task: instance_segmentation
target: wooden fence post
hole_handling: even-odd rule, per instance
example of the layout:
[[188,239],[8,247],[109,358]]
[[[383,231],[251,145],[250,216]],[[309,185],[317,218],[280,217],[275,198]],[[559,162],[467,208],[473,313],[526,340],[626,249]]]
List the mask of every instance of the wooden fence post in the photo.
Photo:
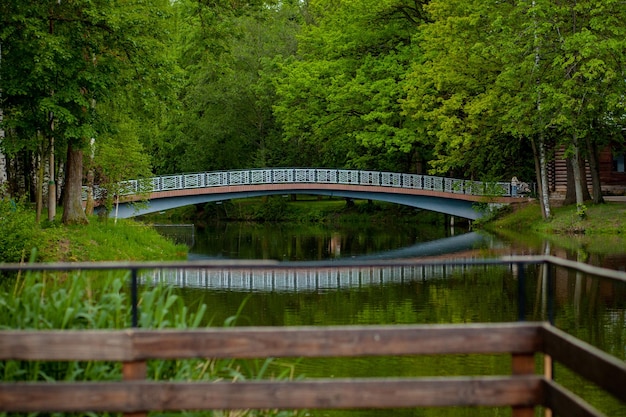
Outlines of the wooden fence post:
[[[131,362],[124,362],[122,365],[122,372],[123,380],[127,381],[140,380],[145,380],[147,376],[147,361],[133,361]],[[125,417],[147,417],[147,412],[143,411],[139,411],[141,412],[125,413],[124,414]]]
[[[544,376],[546,380],[552,380],[553,378],[553,363],[552,358],[550,355],[546,354],[544,356]],[[552,410],[546,406],[544,414],[544,417],[552,417],[553,415]]]
[[[531,375],[535,374],[535,361],[534,354],[512,354],[512,375]],[[512,417],[534,417],[534,406],[517,406],[512,407]]]

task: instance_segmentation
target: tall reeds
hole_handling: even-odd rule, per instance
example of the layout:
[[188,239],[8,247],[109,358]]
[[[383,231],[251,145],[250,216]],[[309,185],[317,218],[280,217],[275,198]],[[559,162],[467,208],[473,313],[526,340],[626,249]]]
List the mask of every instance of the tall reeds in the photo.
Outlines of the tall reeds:
[[[20,274],[14,277],[0,277],[0,329],[122,329],[130,326],[130,298],[128,288],[129,274],[120,272],[84,273],[32,273]],[[258,360],[196,359],[192,360],[150,361],[148,365],[148,378],[155,380],[242,380],[272,378],[277,379],[293,378],[293,364],[284,365],[269,359]],[[73,381],[90,380],[94,381],[121,380],[121,364],[109,362],[50,362],[0,361],[0,378],[4,381]],[[139,326],[143,328],[196,328],[207,324],[205,318],[207,307],[203,303],[190,311],[181,298],[165,285],[145,285],[140,289],[139,306]],[[224,413],[220,412],[200,414],[220,416],[259,415],[250,411]],[[260,415],[294,415],[294,412],[265,411]],[[225,320],[224,326],[235,326],[237,316]],[[245,301],[237,313],[241,314]]]

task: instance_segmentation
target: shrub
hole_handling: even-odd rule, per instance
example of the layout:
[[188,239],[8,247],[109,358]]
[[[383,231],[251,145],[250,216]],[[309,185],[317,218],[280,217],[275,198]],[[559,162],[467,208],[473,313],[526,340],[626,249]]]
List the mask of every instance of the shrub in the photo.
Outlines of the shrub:
[[1,199],[0,202],[0,235],[0,262],[18,262],[24,259],[28,259],[33,249],[41,246],[42,240],[40,229],[36,223],[33,213],[22,204],[11,199]]
[[292,211],[291,210],[286,199],[282,197],[272,196],[267,199],[258,209],[254,217],[258,220],[269,222],[286,220],[291,218]]

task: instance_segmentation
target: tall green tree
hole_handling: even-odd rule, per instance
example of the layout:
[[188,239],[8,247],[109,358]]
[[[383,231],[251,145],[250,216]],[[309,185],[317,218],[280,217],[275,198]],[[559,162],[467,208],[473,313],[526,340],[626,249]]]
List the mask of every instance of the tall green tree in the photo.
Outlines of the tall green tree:
[[[442,171],[471,166],[477,151],[498,161],[501,149],[516,143],[529,143],[533,150],[544,216],[550,216],[546,167],[551,149],[549,143],[569,147],[577,144],[576,138],[602,136],[602,131],[591,132],[592,120],[609,120],[612,114],[623,112],[623,76],[615,83],[616,74],[623,74],[622,24],[617,26],[613,16],[623,16],[625,6],[618,1],[561,2],[557,4],[548,1],[498,2],[432,0],[428,10],[433,22],[423,26],[418,38],[425,58],[417,63],[410,78],[411,87],[405,107],[424,127],[432,139],[436,152],[435,166]],[[606,42],[597,49],[593,48],[594,40]],[[602,95],[610,89],[616,89],[615,94]]]
[[83,151],[91,141],[109,127],[98,108],[99,104],[107,102],[113,89],[130,81],[128,74],[133,71],[132,82],[138,85],[126,89],[135,92],[143,91],[149,77],[158,73],[160,66],[152,60],[156,45],[167,36],[167,31],[161,30],[166,21],[170,4],[166,1],[148,3],[132,0],[113,2],[103,0],[43,1],[8,0],[0,6],[2,25],[0,37],[3,47],[3,58],[0,70],[3,86],[3,103],[8,136],[13,137],[17,148],[36,130],[46,137],[55,138],[55,148],[67,151],[64,160],[63,223],[83,223],[87,220],[82,208]]
[[256,166],[280,165],[282,158],[279,133],[272,111],[275,93],[272,80],[277,70],[275,57],[292,55],[295,51],[295,38],[301,18],[299,2],[221,3],[209,5],[191,1],[179,3],[180,16],[185,16],[181,36],[180,62],[188,74],[187,83],[181,93],[181,100],[184,109],[170,124],[172,152],[175,156],[168,167],[158,168],[164,171],[180,170],[185,171],[214,170]]
[[[491,7],[483,3],[433,1],[426,7],[433,21],[422,25],[414,40],[419,44],[421,53],[407,77],[407,98],[403,103],[403,110],[415,120],[420,133],[433,148],[434,154],[431,162],[432,172],[474,179],[490,178],[497,179],[514,176],[524,177],[528,161],[527,154],[532,154],[527,143],[515,140],[513,133],[503,129],[501,116],[497,104],[500,93],[493,87],[505,64],[500,56],[502,43],[492,38],[502,29],[483,30],[490,25],[491,16],[486,14]],[[511,7],[507,2],[501,5],[501,14],[510,13]]]
[[394,0],[372,0],[340,1],[317,0],[308,2],[308,20],[299,37],[298,56],[284,62],[282,77],[277,80],[278,101],[274,109],[284,133],[285,140],[295,149],[315,148],[317,156],[313,163],[330,166],[349,166],[363,168],[422,170],[421,164],[429,158],[428,151],[423,146],[412,120],[403,114],[400,102],[405,96],[403,85],[405,76],[413,57],[411,38],[419,23],[425,19],[421,1],[409,2]]
[[[591,168],[593,183],[593,198],[596,203],[602,202],[598,164],[598,150],[607,146],[610,138],[619,126],[615,118],[616,114],[624,113],[624,101],[626,86],[624,80],[626,69],[626,28],[622,22],[626,19],[626,5],[618,1],[590,1],[570,0],[555,6],[553,19],[555,44],[559,47],[559,54],[554,57],[553,65],[562,75],[555,80],[556,87],[553,91],[559,110],[551,122],[564,136],[564,146],[568,149],[572,162],[576,165],[579,155],[586,158]],[[582,170],[575,168],[577,204],[582,204],[582,178],[576,175]]]

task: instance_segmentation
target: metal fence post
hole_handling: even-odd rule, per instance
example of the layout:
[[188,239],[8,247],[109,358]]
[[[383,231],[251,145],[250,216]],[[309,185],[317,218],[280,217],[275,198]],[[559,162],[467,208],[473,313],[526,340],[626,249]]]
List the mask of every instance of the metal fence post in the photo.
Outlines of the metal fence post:
[[553,285],[554,285],[554,281],[552,278],[552,266],[548,261],[545,264],[546,270],[547,268],[546,276],[548,310],[548,319],[550,324],[554,325],[555,321],[555,297]]
[[526,305],[525,277],[525,264],[521,263],[517,263],[518,277],[518,321],[525,321]]
[[138,327],[138,305],[137,307],[138,301],[138,285],[137,278],[138,272],[136,268],[132,268],[131,271],[131,327],[135,328]]

